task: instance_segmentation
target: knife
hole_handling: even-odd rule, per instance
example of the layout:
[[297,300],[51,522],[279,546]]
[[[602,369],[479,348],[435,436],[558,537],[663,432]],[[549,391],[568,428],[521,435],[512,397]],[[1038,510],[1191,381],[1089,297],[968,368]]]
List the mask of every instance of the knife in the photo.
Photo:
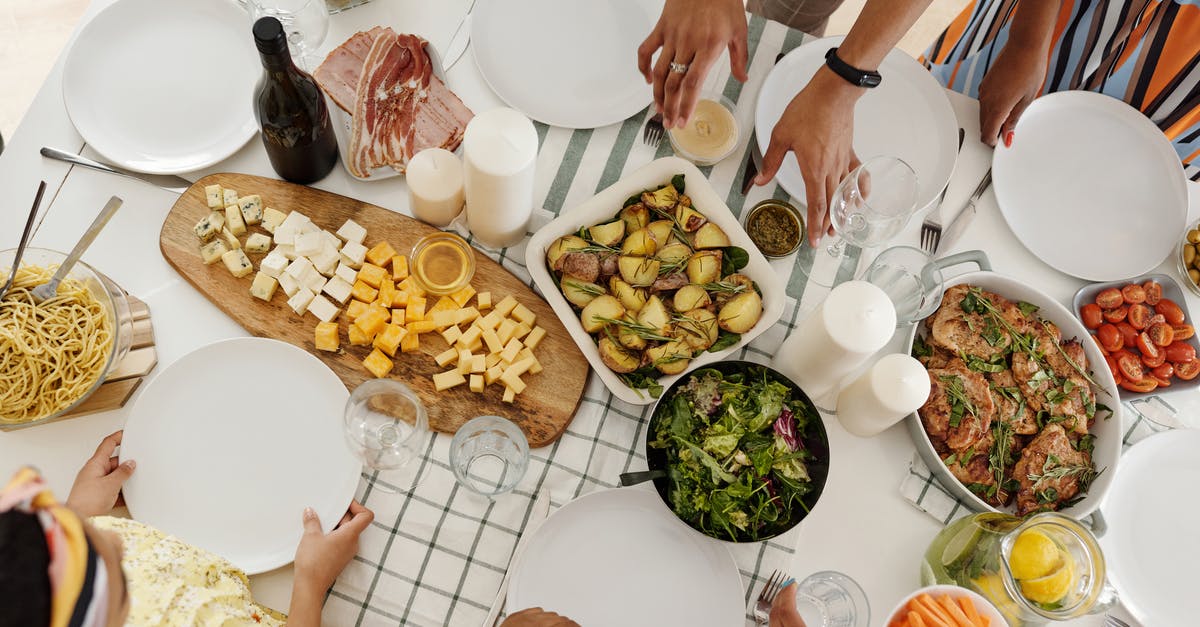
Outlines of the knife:
[[965,205],[950,222],[945,231],[938,249],[949,249],[963,233],[975,216],[977,207],[977,202],[991,184],[992,180],[992,172],[990,167],[987,172]]
[[472,1],[465,15],[459,23],[446,46],[446,53],[444,59],[443,72],[448,72],[461,58],[465,52],[470,42],[470,18],[475,4],[474,0]]
[[93,169],[134,179],[160,188],[173,193],[181,194],[192,186],[192,182],[179,176],[136,173],[113,167],[76,154],[49,147],[42,147],[40,153],[43,157],[58,160]]
[[522,553],[529,539],[537,530],[548,516],[550,511],[550,497],[548,488],[543,487],[539,492],[530,511],[530,517],[509,561],[502,582],[485,621],[482,627],[493,627],[505,606],[506,594],[512,566],[518,559]]

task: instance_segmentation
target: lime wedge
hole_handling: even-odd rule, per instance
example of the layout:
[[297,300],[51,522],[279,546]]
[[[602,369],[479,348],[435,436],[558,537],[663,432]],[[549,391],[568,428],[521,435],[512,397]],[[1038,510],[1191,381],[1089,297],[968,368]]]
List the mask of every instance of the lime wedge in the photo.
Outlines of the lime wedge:
[[973,522],[965,526],[954,535],[950,539],[944,547],[941,559],[942,565],[948,568],[965,560],[970,557],[984,531],[980,526]]

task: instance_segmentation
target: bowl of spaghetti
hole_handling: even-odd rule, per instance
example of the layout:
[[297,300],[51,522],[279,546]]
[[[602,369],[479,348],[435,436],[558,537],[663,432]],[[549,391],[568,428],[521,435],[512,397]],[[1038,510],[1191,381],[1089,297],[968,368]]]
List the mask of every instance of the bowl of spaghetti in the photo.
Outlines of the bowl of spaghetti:
[[[10,430],[47,422],[73,410],[103,384],[110,372],[127,354],[132,340],[132,326],[127,299],[123,291],[105,277],[83,262],[77,262],[65,279],[60,283],[55,297],[39,303],[32,296],[32,289],[47,282],[65,259],[65,254],[47,249],[27,248],[10,290],[0,301],[0,430]],[[0,286],[5,283],[13,269],[14,250],[0,251]]]

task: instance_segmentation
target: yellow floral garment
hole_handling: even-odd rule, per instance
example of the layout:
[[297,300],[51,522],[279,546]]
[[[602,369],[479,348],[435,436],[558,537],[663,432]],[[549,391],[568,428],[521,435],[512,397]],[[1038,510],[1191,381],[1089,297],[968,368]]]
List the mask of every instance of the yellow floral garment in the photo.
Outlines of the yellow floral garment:
[[95,527],[116,533],[122,540],[125,549],[122,567],[127,579],[131,607],[126,626],[280,626],[286,622],[286,616],[252,602],[247,576],[224,559],[133,520],[103,516],[89,520]]

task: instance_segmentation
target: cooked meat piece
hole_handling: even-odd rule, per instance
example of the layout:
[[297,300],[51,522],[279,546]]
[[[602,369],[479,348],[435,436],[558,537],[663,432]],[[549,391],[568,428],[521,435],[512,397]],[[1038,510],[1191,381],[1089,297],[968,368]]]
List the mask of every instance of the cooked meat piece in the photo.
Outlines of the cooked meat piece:
[[598,255],[593,253],[577,252],[569,252],[564,254],[559,258],[555,268],[565,274],[585,282],[593,283],[598,279],[601,269],[601,263]]
[[[919,412],[927,433],[934,440],[943,440],[946,446],[956,451],[965,449],[981,441],[988,433],[995,411],[987,380],[979,373],[969,370],[961,359],[953,358],[945,368],[928,370],[931,383],[930,397]],[[950,424],[955,404],[962,406],[962,413],[955,426]],[[956,389],[960,390],[966,401],[952,397],[951,392]]]
[[995,373],[991,373],[987,376],[991,384],[993,400],[996,406],[997,419],[1009,423],[1013,428],[1014,434],[1025,435],[1032,435],[1038,432],[1035,414],[1029,407],[1028,402],[1022,404],[1019,399],[1024,399],[1024,393],[1015,380],[1011,369]]
[[[1011,340],[1006,332],[987,316],[974,313],[967,313],[962,310],[961,302],[968,294],[968,285],[958,285],[950,288],[945,292],[941,306],[927,322],[931,332],[929,338],[931,343],[956,355],[962,353],[980,357],[986,360],[1005,352]],[[982,294],[994,302],[1001,297],[986,291]],[[994,330],[990,335],[997,344],[993,345],[985,338],[987,329]]]
[[954,358],[954,355],[939,347],[931,344],[927,344],[932,352],[929,356],[918,357],[918,359],[927,369],[932,368],[945,368],[948,363]]
[[619,270],[618,263],[618,255],[610,254],[603,257],[600,262],[600,279],[606,282],[608,278],[617,274]]
[[[1027,405],[1034,415],[1044,411],[1049,413],[1048,421],[1061,423],[1066,429],[1080,435],[1087,434],[1089,423],[1084,397],[1094,406],[1095,398],[1094,393],[1087,381],[1072,368],[1067,365],[1065,371],[1059,372],[1052,365],[1049,372],[1041,364],[1024,353],[1014,353],[1012,373],[1026,399]],[[1047,354],[1046,361],[1052,364],[1054,359]]]
[[1037,510],[1057,510],[1060,504],[1073,498],[1080,493],[1082,479],[1089,481],[1095,474],[1090,454],[1075,450],[1062,425],[1052,424],[1045,427],[1040,434],[1024,448],[1013,472],[1013,477],[1021,484],[1017,496],[1017,514],[1021,517]]
[[658,293],[668,291],[676,290],[688,284],[689,280],[685,273],[681,272],[676,272],[658,278],[651,284],[650,293]]

